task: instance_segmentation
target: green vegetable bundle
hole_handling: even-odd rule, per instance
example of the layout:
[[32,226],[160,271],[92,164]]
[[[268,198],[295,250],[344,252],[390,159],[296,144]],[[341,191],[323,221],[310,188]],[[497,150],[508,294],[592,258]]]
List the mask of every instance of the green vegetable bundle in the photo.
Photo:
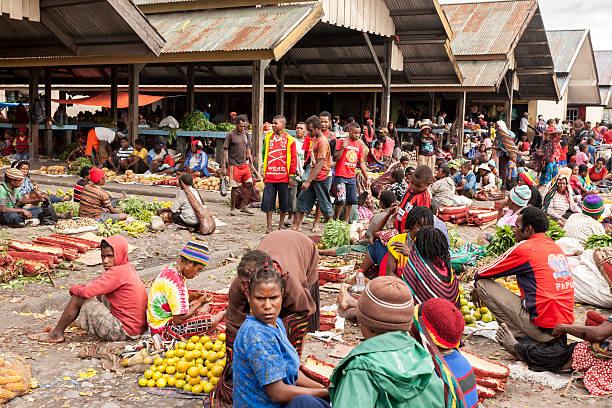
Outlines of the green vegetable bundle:
[[194,112],[186,115],[183,119],[180,124],[181,129],[188,131],[215,131],[216,127],[213,123],[207,120],[205,116],[202,112]]
[[501,255],[513,246],[515,245],[514,233],[511,228],[512,227],[506,225],[502,227],[495,227],[495,233],[490,242],[487,246],[487,255]]
[[63,152],[59,154],[58,158],[61,160],[66,160],[70,153],[74,150],[79,146],[78,142],[74,142],[70,144],[69,144]]
[[549,228],[546,234],[547,237],[555,241],[558,240],[566,235],[566,231],[565,231],[560,227],[556,221],[550,219],[549,224]]
[[158,202],[149,202],[138,196],[134,196],[127,199],[121,200],[117,206],[118,210],[132,216],[141,221],[148,223],[153,216],[157,214],[157,210],[162,207],[162,204]]
[[588,238],[585,244],[584,249],[592,249],[602,247],[612,247],[612,237],[606,234],[604,235],[593,235]]
[[69,168],[69,174],[76,175],[78,175],[83,167],[93,167],[93,165],[89,157],[79,157],[74,161],[70,163]]
[[230,132],[230,131],[235,129],[236,126],[235,125],[230,123],[223,122],[216,125],[216,131],[223,132]]
[[456,249],[460,247],[463,245],[463,241],[459,235],[457,229],[451,224],[447,223],[448,232],[448,236],[450,241],[450,248],[452,249]]
[[67,201],[63,202],[55,203],[53,205],[56,213],[59,214],[65,214],[71,211],[73,212],[73,216],[78,216],[79,208],[79,203],[78,203],[71,201]]
[[350,243],[350,229],[349,224],[343,221],[337,220],[331,220],[326,223],[325,231],[321,238],[322,243],[329,249],[347,245]]

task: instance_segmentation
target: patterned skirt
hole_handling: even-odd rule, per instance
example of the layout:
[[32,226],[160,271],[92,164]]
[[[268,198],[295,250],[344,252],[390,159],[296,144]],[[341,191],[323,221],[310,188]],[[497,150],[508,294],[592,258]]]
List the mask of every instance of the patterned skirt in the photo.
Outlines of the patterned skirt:
[[206,334],[210,331],[212,326],[211,315],[208,313],[202,313],[191,317],[180,325],[172,323],[172,319],[165,327],[161,335],[162,338],[167,341],[175,339],[181,340],[190,338],[192,336]]
[[[233,355],[233,344],[236,337],[227,335],[226,340],[226,367],[222,376],[217,385],[210,394],[210,408],[225,407],[230,407],[233,403],[233,372],[231,363]],[[304,337],[307,331],[306,329],[309,322],[309,316],[306,314],[291,314],[281,319],[286,329],[288,339],[298,353],[301,358]]]
[[598,358],[592,350],[590,343],[586,342],[581,342],[574,347],[572,368],[577,371],[583,371],[584,375],[583,380],[586,387],[591,394],[597,396],[612,395],[612,360],[605,358]]

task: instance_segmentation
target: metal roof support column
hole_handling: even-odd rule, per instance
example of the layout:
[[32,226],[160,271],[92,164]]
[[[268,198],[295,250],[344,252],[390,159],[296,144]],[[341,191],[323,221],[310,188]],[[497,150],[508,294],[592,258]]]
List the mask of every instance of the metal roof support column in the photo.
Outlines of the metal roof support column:
[[278,60],[276,65],[278,81],[276,85],[276,114],[284,115],[285,84],[285,70],[284,68],[286,59],[282,58]]
[[[64,144],[67,148],[72,142],[72,131],[67,129],[64,133]],[[66,91],[59,91],[59,99],[61,100],[65,100],[67,99],[67,95]],[[66,114],[66,105],[61,103],[57,109],[61,109],[64,114]]]
[[[29,140],[29,157],[30,161],[37,162],[39,161],[39,154],[38,150],[39,138],[39,131],[38,124],[32,123],[30,118],[29,129],[30,129]],[[34,101],[38,94],[38,89],[40,72],[40,68],[33,68],[29,70],[29,109],[34,108]]]
[[128,90],[129,96],[128,119],[128,132],[130,144],[133,146],[138,137],[138,122],[139,124],[138,115],[139,110],[138,107],[139,83],[139,74],[145,64],[130,64],[129,67]]
[[252,135],[251,139],[252,143],[252,153],[254,160],[255,169],[259,172],[260,170],[262,150],[262,142],[261,138],[263,125],[264,109],[264,88],[265,70],[270,61],[271,60],[258,60],[253,61],[252,78]]
[[44,73],[45,80],[44,93],[44,104],[45,116],[47,120],[44,121],[45,127],[45,138],[44,143],[45,153],[47,156],[51,156],[53,152],[53,137],[51,128],[48,125],[48,119],[52,119],[51,106],[51,69],[45,66]]
[[391,78],[392,68],[391,69],[392,49],[392,41],[386,41],[385,44],[385,54],[384,58],[385,64],[384,68],[385,68],[386,83],[382,84],[381,104],[381,108],[380,123],[382,127],[386,127],[390,119]]
[[434,108],[435,104],[435,92],[431,92],[430,95],[430,101],[429,112],[430,118],[435,118]]
[[464,128],[465,123],[464,120],[466,112],[466,103],[467,93],[463,91],[463,94],[460,100],[461,108],[460,107],[459,129],[459,133],[457,143],[457,156],[460,157],[463,153],[464,139],[465,131],[464,133],[465,127]]
[[186,113],[193,113],[195,108],[195,71],[193,63],[187,63],[187,94],[186,109]]
[[110,93],[111,100],[111,104],[110,113],[114,123],[117,123],[117,117],[118,119],[117,110],[118,84],[117,79],[117,66],[113,65],[111,68],[111,95]]

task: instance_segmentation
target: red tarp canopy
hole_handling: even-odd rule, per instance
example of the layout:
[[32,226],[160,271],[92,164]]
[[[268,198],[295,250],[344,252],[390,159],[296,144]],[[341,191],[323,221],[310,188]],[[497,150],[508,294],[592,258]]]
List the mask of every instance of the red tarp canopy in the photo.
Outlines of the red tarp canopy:
[[[52,99],[53,102],[64,104],[74,104],[92,106],[99,106],[109,108],[111,107],[111,91],[106,91],[92,97],[87,97],[75,99]],[[139,94],[138,99],[138,106],[144,106],[153,103],[165,97],[162,96],[158,96]],[[128,92],[118,92],[117,101],[117,108],[129,108],[129,96]]]

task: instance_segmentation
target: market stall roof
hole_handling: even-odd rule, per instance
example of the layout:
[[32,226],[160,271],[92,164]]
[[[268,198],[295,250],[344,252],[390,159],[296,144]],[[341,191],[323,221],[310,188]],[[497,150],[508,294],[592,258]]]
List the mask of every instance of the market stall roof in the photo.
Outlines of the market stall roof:
[[448,91],[477,90],[488,93],[493,89],[499,89],[508,71],[513,69],[518,78],[518,91],[521,98],[528,99],[558,99],[558,92],[553,70],[553,62],[547,42],[538,3],[534,0],[519,0],[470,3],[448,4],[441,5],[453,32],[451,48],[464,80],[462,86],[444,85],[435,84],[399,85],[409,91],[450,90]]
[[[2,27],[0,34],[0,66],[9,66],[18,61],[26,65],[45,65],[48,57],[65,57],[137,54],[158,56],[165,41],[137,7],[129,1],[119,0],[96,0],[86,1],[64,0],[53,0],[27,1],[16,0],[11,2],[3,0],[0,20]],[[18,7],[19,14],[14,9],[9,13],[9,6]]]
[[601,105],[601,97],[598,86],[598,75],[589,30],[547,30],[546,34],[554,61],[554,68],[558,78],[564,78],[559,84],[560,93],[567,96],[567,103],[574,104]]
[[[64,104],[70,104],[92,106],[97,106],[109,108],[111,107],[111,91],[105,91],[93,96],[71,99],[52,99],[53,102]],[[165,97],[143,94],[139,94],[138,99],[138,106],[145,106],[160,100]],[[118,92],[117,97],[117,108],[127,108],[129,105],[129,92]]]
[[598,82],[602,104],[607,107],[612,107],[612,50],[607,50],[603,51],[594,51],[594,54],[597,66],[598,76]]
[[281,57],[309,30],[320,20],[322,13],[322,6],[316,2],[275,6],[201,10],[178,13],[164,13],[147,15],[147,24],[151,24],[166,42],[163,46],[159,55],[145,55],[135,52],[128,55],[98,56],[64,56],[41,59],[32,59],[24,58],[9,60],[0,58],[0,66],[9,67],[114,64],[143,63],[178,63],[208,61],[218,61],[276,59]]

